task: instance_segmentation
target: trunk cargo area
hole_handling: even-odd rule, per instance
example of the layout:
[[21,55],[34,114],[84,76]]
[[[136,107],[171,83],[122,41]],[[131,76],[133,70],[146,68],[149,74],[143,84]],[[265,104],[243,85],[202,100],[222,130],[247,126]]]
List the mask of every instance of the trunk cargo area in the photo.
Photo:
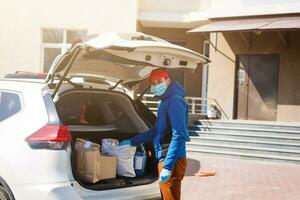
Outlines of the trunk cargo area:
[[76,90],[66,92],[60,95],[56,105],[60,119],[64,125],[69,126],[71,130],[72,140],[71,146],[72,150],[71,157],[71,165],[74,178],[82,186],[88,189],[95,190],[104,190],[121,188],[142,185],[152,183],[158,179],[157,170],[157,163],[154,156],[154,151],[151,144],[145,144],[148,157],[147,156],[146,172],[144,176],[136,177],[122,177],[118,176],[115,178],[101,180],[95,183],[88,183],[81,180],[80,179],[76,172],[76,162],[75,143],[77,138],[79,138],[93,142],[101,145],[101,140],[108,138],[117,139],[119,142],[126,139],[129,139],[142,132],[148,129],[149,124],[144,116],[145,111],[140,112],[138,108],[128,96],[119,92],[94,90],[93,91],[89,90]]
[[[106,138],[111,138],[116,139],[120,141],[124,139],[129,139],[126,137],[120,137],[121,133],[105,132],[93,132],[85,133],[87,132],[81,133],[83,132],[72,131],[73,142],[72,143],[72,152],[71,157],[72,171],[75,178],[79,183],[87,188],[95,190],[99,190],[112,189],[139,185],[146,184],[154,182],[157,178],[156,165],[153,156],[151,157],[148,156],[146,171],[146,175],[142,177],[118,177],[111,179],[100,180],[99,182],[95,183],[86,183],[80,180],[76,173],[76,159],[75,148],[74,150],[76,138],[82,138],[99,144],[99,141]],[[147,145],[147,150],[151,152],[151,155],[155,155],[149,149]],[[133,137],[136,134],[132,134]]]

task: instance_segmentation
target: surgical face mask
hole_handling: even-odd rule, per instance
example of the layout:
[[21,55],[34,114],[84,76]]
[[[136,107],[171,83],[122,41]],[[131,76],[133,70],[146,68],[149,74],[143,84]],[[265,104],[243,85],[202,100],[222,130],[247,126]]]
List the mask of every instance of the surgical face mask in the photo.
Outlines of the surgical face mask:
[[152,93],[156,96],[161,96],[166,92],[167,88],[167,84],[164,82],[161,83],[155,86],[151,86],[151,93]]

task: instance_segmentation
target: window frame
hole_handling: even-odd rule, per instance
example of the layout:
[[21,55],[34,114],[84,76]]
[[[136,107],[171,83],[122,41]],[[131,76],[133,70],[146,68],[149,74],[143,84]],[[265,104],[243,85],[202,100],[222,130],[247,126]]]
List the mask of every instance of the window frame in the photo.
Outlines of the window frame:
[[21,92],[12,90],[0,89],[0,93],[3,93],[4,92],[18,95],[21,107],[21,109],[17,112],[7,118],[6,118],[1,121],[0,120],[0,124],[8,120],[13,118],[23,112],[24,108],[24,104],[25,106],[23,96]]
[[[72,45],[71,43],[67,43],[67,32],[70,31],[85,31],[87,36],[87,34],[88,32],[86,28],[62,28],[46,27],[42,27],[41,29],[40,38],[41,36],[40,53],[40,67],[39,71],[44,72],[45,72],[44,67],[45,69],[44,62],[44,56],[45,48],[52,48],[56,49],[56,48],[61,50],[61,54],[65,53]],[[62,43],[45,43],[43,40],[43,31],[48,29],[57,30],[62,30],[63,32],[63,39]]]

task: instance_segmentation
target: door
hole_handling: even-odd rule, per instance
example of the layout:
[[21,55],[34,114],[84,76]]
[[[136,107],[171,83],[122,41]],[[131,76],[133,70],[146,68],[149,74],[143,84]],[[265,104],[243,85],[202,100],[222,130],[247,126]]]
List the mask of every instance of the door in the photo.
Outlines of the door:
[[242,55],[238,56],[237,71],[236,90],[237,88],[237,119],[258,120],[275,121],[277,112],[277,99],[278,81],[278,77],[279,55],[269,54],[271,55]]

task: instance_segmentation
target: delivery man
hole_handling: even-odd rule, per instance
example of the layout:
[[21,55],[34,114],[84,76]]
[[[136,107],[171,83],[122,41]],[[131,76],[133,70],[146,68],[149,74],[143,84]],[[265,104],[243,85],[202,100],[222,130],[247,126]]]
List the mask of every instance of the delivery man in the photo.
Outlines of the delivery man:
[[184,99],[185,95],[185,92],[182,86],[177,82],[172,83],[167,72],[161,69],[156,69],[151,72],[149,79],[151,86],[151,91],[155,96],[157,98],[161,100],[157,114],[157,120],[155,126],[150,129],[149,130],[134,137],[129,140],[125,140],[120,143],[120,145],[128,145],[137,146],[143,143],[152,142],[156,155],[157,161],[158,159],[159,184],[162,196],[164,200],[179,200],[181,193],[181,182],[184,176],[187,164],[186,157],[186,142],[189,138],[188,129],[188,106]]

